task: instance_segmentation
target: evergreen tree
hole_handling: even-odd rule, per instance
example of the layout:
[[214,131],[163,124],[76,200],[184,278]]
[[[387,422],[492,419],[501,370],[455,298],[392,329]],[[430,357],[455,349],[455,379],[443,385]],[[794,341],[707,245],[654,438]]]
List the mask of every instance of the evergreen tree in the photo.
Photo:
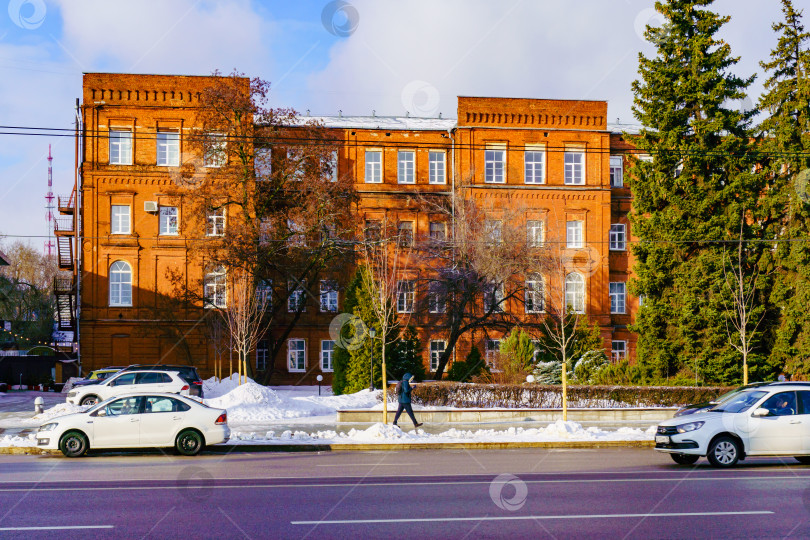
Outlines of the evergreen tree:
[[[347,381],[347,371],[350,359],[350,354],[348,350],[339,346],[340,342],[347,343],[353,343],[355,326],[347,324],[340,329],[341,337],[341,341],[335,344],[333,356],[333,370],[332,387],[334,395],[340,395],[346,393]],[[344,309],[346,313],[353,313],[358,301],[357,298],[357,289],[362,285],[362,279],[358,269],[350,282],[347,286],[344,293]]]
[[[631,291],[645,297],[645,305],[639,312],[633,329],[638,333],[637,360],[656,377],[666,378],[690,363],[702,378],[726,383],[741,377],[741,359],[728,343],[723,270],[723,243],[739,237],[740,217],[746,214],[744,238],[761,238],[763,230],[755,210],[762,191],[761,175],[751,172],[755,163],[748,129],[753,112],[735,109],[754,77],[741,78],[729,72],[739,59],[731,56],[730,46],[716,36],[728,19],[706,9],[714,0],[668,0],[655,2],[666,23],[660,28],[648,27],[646,37],[658,47],[654,57],[639,56],[639,79],[633,83],[635,116],[644,127],[634,141],[640,151],[652,156],[652,161],[636,160],[630,171],[635,204],[630,217],[634,233],[641,241],[632,247],[637,261]],[[756,262],[758,254],[747,252],[747,260]]]
[[479,349],[474,345],[464,360],[457,361],[452,364],[447,376],[448,380],[463,382],[469,381],[474,377],[485,373],[489,374],[489,369]]
[[417,334],[416,329],[410,325],[406,329],[404,334],[400,339],[396,341],[393,347],[393,353],[387,364],[388,376],[388,380],[399,380],[403,377],[405,373],[411,373],[417,381],[421,381],[425,379],[426,375],[425,365],[422,356],[422,346]]
[[775,256],[778,273],[772,296],[773,303],[782,307],[779,311],[780,318],[769,360],[771,371],[783,370],[799,378],[807,378],[810,373],[810,314],[807,309],[810,299],[810,246],[807,242],[810,230],[810,210],[807,205],[810,194],[810,85],[810,53],[807,46],[810,36],[802,22],[802,12],[795,9],[790,0],[781,0],[784,20],[773,24],[772,28],[779,34],[779,39],[767,62],[761,62],[761,66],[769,76],[765,83],[765,91],[760,100],[760,108],[769,114],[760,126],[762,133],[766,169],[771,183],[769,191],[779,195],[773,205],[773,213],[780,218],[775,221],[775,238],[780,236],[793,240],[778,243]]

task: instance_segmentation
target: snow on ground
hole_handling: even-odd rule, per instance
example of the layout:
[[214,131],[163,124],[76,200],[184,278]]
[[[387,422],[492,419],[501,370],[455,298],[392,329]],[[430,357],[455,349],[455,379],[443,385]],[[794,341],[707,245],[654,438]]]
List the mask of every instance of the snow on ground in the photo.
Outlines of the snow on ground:
[[0,447],[35,447],[37,446],[35,434],[31,434],[27,436],[7,435],[0,436]]
[[656,428],[652,426],[645,430],[637,428],[622,427],[614,431],[606,431],[596,427],[584,428],[580,423],[559,420],[543,428],[529,428],[513,427],[503,430],[490,429],[470,430],[460,430],[453,428],[437,434],[427,433],[422,429],[404,431],[396,426],[377,423],[364,430],[353,429],[345,433],[340,433],[330,430],[312,432],[286,430],[279,434],[274,431],[263,433],[233,431],[229,444],[355,444],[378,443],[386,444],[419,443],[517,442],[601,441],[620,441],[653,440]]

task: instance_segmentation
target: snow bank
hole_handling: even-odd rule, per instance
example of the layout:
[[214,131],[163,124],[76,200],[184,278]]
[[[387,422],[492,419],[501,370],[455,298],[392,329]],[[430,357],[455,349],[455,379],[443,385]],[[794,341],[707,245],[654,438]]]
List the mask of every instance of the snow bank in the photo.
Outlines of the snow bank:
[[35,447],[37,446],[35,434],[31,434],[27,436],[6,435],[0,436],[0,447]]

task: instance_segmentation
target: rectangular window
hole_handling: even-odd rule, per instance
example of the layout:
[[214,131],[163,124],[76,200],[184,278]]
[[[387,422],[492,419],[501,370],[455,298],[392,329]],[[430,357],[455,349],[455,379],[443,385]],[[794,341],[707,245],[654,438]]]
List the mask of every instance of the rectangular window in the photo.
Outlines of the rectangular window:
[[415,175],[414,171],[415,165],[415,151],[398,151],[398,172],[397,176],[399,184],[415,184]]
[[338,150],[333,150],[330,154],[329,167],[330,173],[329,178],[330,182],[337,182],[339,177],[338,158]]
[[397,282],[397,313],[412,313],[414,310],[415,299],[414,282],[405,280]]
[[262,280],[257,284],[256,291],[257,308],[261,310],[272,310],[272,281],[268,280]]
[[583,222],[578,220],[574,220],[572,221],[567,221],[566,234],[566,248],[584,248]]
[[524,167],[525,175],[524,180],[526,184],[541,184],[545,183],[545,151],[535,147],[527,147],[524,153]]
[[225,208],[223,207],[218,209],[209,209],[207,213],[207,221],[206,236],[223,236],[225,232]]
[[338,308],[338,294],[337,285],[334,281],[328,280],[321,280],[320,285],[320,312],[337,312]]
[[257,345],[256,352],[256,365],[257,371],[265,371],[267,367],[269,355],[269,348],[267,340],[260,340]]
[[402,247],[412,247],[413,245],[414,234],[413,233],[413,222],[407,221],[403,221],[398,224],[398,235],[399,245]]
[[566,151],[564,154],[564,183],[567,185],[583,185],[585,182],[584,170],[585,160],[585,155],[583,151]]
[[305,227],[300,221],[293,219],[287,219],[287,225],[289,232],[286,242],[288,246],[302,247],[306,245],[306,240]]
[[334,370],[333,363],[334,345],[334,341],[328,340],[321,340],[321,371],[326,372],[330,372]]
[[544,243],[545,230],[543,221],[535,220],[527,221],[527,241],[528,247],[533,248],[542,247]]
[[162,206],[160,207],[159,226],[159,235],[178,235],[178,207]]
[[126,205],[111,205],[111,234],[131,234],[130,221],[130,206]]
[[486,311],[496,313],[500,313],[504,312],[504,287],[503,283],[496,284],[492,283],[487,286],[484,292],[484,306]]
[[288,312],[293,313],[300,311],[305,312],[306,311],[305,302],[305,291],[303,286],[296,284],[298,283],[292,280],[288,282]]
[[180,136],[179,131],[157,131],[157,166],[179,166],[180,162],[180,154],[179,150]]
[[484,234],[487,241],[492,244],[499,244],[502,240],[502,221],[498,220],[485,220],[484,227]]
[[496,367],[496,363],[500,352],[500,340],[488,339],[487,338],[485,346],[485,360],[488,366],[492,369]]
[[438,241],[444,241],[446,237],[446,227],[445,223],[441,222],[429,222],[429,235],[431,240]]
[[532,340],[531,342],[533,346],[533,350],[532,361],[536,364],[540,359],[542,354],[546,352],[540,340]]
[[525,283],[525,313],[543,313],[545,309],[544,304],[544,284],[541,276],[536,274],[529,276]]
[[485,183],[505,183],[506,151],[505,147],[501,146],[497,147],[490,147],[485,150]]
[[622,251],[626,250],[626,228],[625,224],[611,224],[609,235],[609,249],[612,250]]
[[626,310],[626,282],[609,282],[609,289],[611,312],[613,314],[624,314]]
[[204,148],[205,155],[204,158],[204,166],[209,167],[221,167],[227,164],[227,139],[225,134],[221,133],[208,133],[205,135]]
[[290,372],[303,372],[306,368],[306,351],[305,340],[301,339],[290,339],[288,342],[288,368]]
[[618,188],[623,187],[623,160],[622,156],[610,156],[610,183],[611,187]]
[[446,153],[442,151],[429,151],[429,184],[445,184],[446,182],[445,166],[446,160]]
[[437,314],[446,312],[446,292],[441,282],[431,282],[428,287],[428,304],[429,312]]
[[109,133],[109,163],[113,165],[132,165],[132,132],[129,130],[115,130],[111,129]]
[[254,172],[256,181],[266,181],[270,179],[272,172],[272,149],[267,147],[263,148],[256,148],[254,154]]
[[626,359],[627,355],[627,345],[626,341],[621,340],[619,341],[611,341],[611,359],[616,362]]
[[216,307],[217,308],[227,308],[227,282],[225,270],[221,267],[217,267],[206,274],[204,278],[204,304],[206,308]]
[[434,371],[438,369],[440,357],[445,351],[447,346],[446,341],[442,340],[430,340],[430,370]]
[[365,183],[382,183],[382,151],[375,151],[367,150],[365,153]]
[[366,220],[365,225],[364,236],[366,240],[372,241],[376,241],[380,240],[381,236],[381,222],[377,220]]

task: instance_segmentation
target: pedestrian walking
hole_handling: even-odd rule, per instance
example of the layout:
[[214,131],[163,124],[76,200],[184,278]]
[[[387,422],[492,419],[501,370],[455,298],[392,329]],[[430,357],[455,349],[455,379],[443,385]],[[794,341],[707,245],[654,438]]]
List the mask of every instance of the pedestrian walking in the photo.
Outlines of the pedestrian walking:
[[398,409],[394,419],[393,425],[397,427],[397,422],[403,410],[406,411],[413,423],[415,428],[423,425],[422,423],[418,423],[414,415],[411,403],[411,393],[413,388],[416,383],[414,381],[414,376],[409,373],[405,373],[401,381],[397,386],[398,400]]

